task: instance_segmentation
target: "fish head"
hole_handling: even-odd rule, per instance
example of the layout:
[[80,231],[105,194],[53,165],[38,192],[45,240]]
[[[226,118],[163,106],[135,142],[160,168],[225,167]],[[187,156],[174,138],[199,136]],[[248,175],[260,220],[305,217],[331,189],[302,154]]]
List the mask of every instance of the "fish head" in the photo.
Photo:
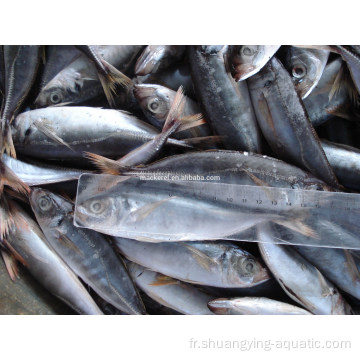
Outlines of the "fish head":
[[268,270],[252,255],[244,250],[238,249],[233,249],[230,256],[229,263],[229,276],[233,283],[240,286],[244,286],[244,284],[248,286],[253,286],[257,284],[260,284],[270,279],[270,274]]
[[171,105],[176,93],[160,85],[146,84],[138,84],[134,86],[134,94],[142,110],[147,118],[151,123],[159,129],[162,129],[163,126],[171,106]]
[[126,200],[123,201],[117,197],[116,199],[111,196],[98,195],[85,199],[78,199],[76,206],[76,213],[75,218],[78,225],[91,228],[92,226],[99,227],[103,229],[111,229],[118,223],[118,219],[121,219],[127,208]]
[[208,303],[208,308],[213,312],[216,314],[221,315],[230,315],[231,313],[231,299],[223,298],[219,298],[213,300]]
[[96,77],[85,77],[79,72],[71,68],[68,72],[61,72],[56,76],[47,84],[42,88],[38,96],[35,101],[36,107],[40,107],[57,106],[64,104],[75,103],[80,101],[82,94],[86,90],[88,86],[84,86],[90,82],[86,80],[97,80]]
[[249,78],[247,82],[248,84],[249,90],[254,91],[259,91],[265,94],[272,91],[273,85],[276,81],[279,75],[279,62],[275,57],[270,60],[267,64],[263,66],[261,70]]
[[231,70],[232,75],[236,81],[244,80],[257,73],[270,59],[276,52],[280,46],[276,45],[241,45],[239,46],[232,46],[230,50],[229,60],[230,62],[229,66]]
[[160,61],[166,53],[166,47],[157,45],[148,45],[144,50],[140,57],[138,59],[135,65],[135,74],[139,76],[144,76],[153,72],[156,72],[160,64]]
[[33,135],[33,131],[35,130],[36,131],[33,126],[33,121],[32,117],[28,111],[20,114],[15,118],[11,126],[12,135],[14,143],[18,145],[21,144],[25,144],[29,138]]
[[30,204],[33,210],[37,220],[42,228],[53,228],[58,227],[62,220],[62,219],[73,211],[73,207],[72,203],[64,198],[49,191],[44,189],[38,188],[33,188],[30,195]]
[[294,83],[297,92],[302,99],[306,98],[317,84],[324,70],[328,56],[328,52],[322,50],[304,49],[291,48],[288,53],[284,65],[290,74]]

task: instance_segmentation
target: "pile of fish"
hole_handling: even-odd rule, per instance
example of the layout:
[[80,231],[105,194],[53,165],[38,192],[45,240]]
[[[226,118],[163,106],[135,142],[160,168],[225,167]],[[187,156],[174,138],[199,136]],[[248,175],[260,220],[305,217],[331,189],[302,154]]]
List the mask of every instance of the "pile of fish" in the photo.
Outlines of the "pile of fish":
[[[198,236],[190,241],[142,236],[137,240],[117,237],[74,225],[74,209],[78,180],[81,174],[107,174],[130,177],[156,173],[211,176],[217,183],[352,193],[360,192],[360,46],[259,46],[255,45],[149,46],[18,46],[0,45],[0,252],[0,313],[27,314],[268,314],[357,314],[360,306],[360,252],[350,249],[280,245],[275,242],[282,228],[298,237],[307,236],[309,230],[300,219],[285,223],[270,214],[240,213],[221,204],[211,204],[185,195],[167,209],[163,219],[154,219],[153,210],[165,204],[152,191],[135,193],[125,200],[110,181],[103,184],[108,197],[97,196],[82,203],[83,215],[113,225],[125,215],[111,211],[119,208],[134,219],[146,219],[149,226],[168,228],[176,235],[181,227],[191,228]],[[250,229],[256,231],[258,243],[226,240],[220,235]],[[145,196],[151,205],[141,205]],[[184,216],[189,208],[195,216]],[[134,202],[138,209],[132,212]]]

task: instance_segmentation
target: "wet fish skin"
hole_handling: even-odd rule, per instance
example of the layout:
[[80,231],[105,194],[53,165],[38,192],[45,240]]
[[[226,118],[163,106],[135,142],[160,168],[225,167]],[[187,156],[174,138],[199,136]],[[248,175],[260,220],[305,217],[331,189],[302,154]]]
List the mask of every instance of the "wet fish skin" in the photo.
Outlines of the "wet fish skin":
[[339,187],[338,182],[321,146],[319,139],[313,127],[298,95],[290,76],[279,60],[274,56],[263,68],[260,72],[248,80],[251,97],[258,122],[264,136],[272,149],[279,158],[298,166],[310,172],[319,178],[327,182],[330,186]]
[[68,305],[81,314],[93,314],[100,315],[102,313],[76,276],[54,251],[47,241],[36,222],[24,211],[17,205],[13,202],[9,200],[11,207],[11,214],[14,219],[14,223],[9,232],[7,241],[16,252],[25,260],[27,268],[34,277],[48,290],[63,301]]
[[145,314],[145,309],[141,300],[124,266],[104,237],[99,233],[89,230],[76,228],[73,224],[73,204],[64,198],[49,191],[38,188],[34,188],[30,196],[30,202],[36,218],[49,242],[62,259],[67,263],[70,268],[90,286],[103,298],[111,304],[124,312],[131,314]]
[[261,139],[253,107],[252,106],[248,89],[245,82],[236,83],[229,72],[227,70],[224,57],[227,56],[228,46],[208,45],[210,46],[190,46],[188,54],[192,78],[197,96],[209,125],[215,134],[222,136],[226,139],[222,141],[225,148],[233,150],[243,150],[257,153],[261,153]]
[[341,58],[337,58],[326,66],[318,84],[304,101],[304,106],[314,127],[316,127],[326,122],[334,116],[329,112],[346,104],[349,100],[348,95],[344,88],[342,88],[330,99],[330,94],[336,78],[342,66],[342,62]]
[[77,169],[66,168],[58,166],[46,164],[46,163],[35,162],[31,160],[24,161],[10,157],[5,154],[3,154],[2,160],[4,164],[14,172],[18,177],[21,180],[26,184],[30,186],[43,185],[47,184],[58,183],[66,181],[77,180],[81,174],[86,173],[91,173],[90,171]]
[[28,94],[35,79],[40,59],[40,54],[41,46],[37,45],[4,45],[3,50],[4,55],[5,77],[5,94],[6,102],[2,114],[2,118],[9,122],[16,112],[20,107]]
[[[78,57],[66,67],[62,70],[48,83],[41,90],[35,102],[37,107],[44,107],[62,103],[72,103],[76,104],[86,101],[95,97],[102,93],[102,87],[98,77],[95,65],[89,60],[85,54]],[[142,47],[138,45],[119,45],[115,46],[95,46],[99,54],[109,63],[124,73],[128,72],[133,63],[135,58]]]
[[202,174],[204,177],[209,176],[214,176],[213,180],[209,181],[222,183],[244,185],[257,185],[261,183],[265,186],[273,186],[298,189],[320,190],[329,191],[332,189],[321,180],[316,178],[309,173],[297,167],[280,160],[263,155],[253,154],[246,152],[242,152],[223,150],[211,150],[207,151],[200,151],[166,157],[151,164],[145,166],[140,169],[135,169],[122,173],[127,176],[137,176],[141,174],[167,174],[175,176],[192,175]]
[[199,290],[193,286],[165,276],[147,269],[135,263],[130,263],[128,266],[129,271],[136,285],[149,296],[160,304],[186,315],[214,315],[208,308],[207,303],[214,298],[213,297]]
[[290,246],[282,245],[277,245],[273,243],[273,228],[268,224],[263,224],[258,226],[259,242],[259,248],[263,259],[270,270],[288,296],[314,314],[327,315],[342,315],[351,314],[351,308],[342,297],[338,291],[320,272],[317,268],[312,265],[306,260]]
[[[228,237],[242,232],[261,222],[268,221],[286,221],[283,215],[271,214],[265,211],[260,211],[254,214],[252,210],[245,206],[229,207],[227,202],[216,202],[213,198],[204,196],[201,200],[194,198],[191,190],[187,192],[182,188],[176,189],[171,182],[165,184],[154,181],[144,182],[135,178],[123,178],[113,177],[115,184],[106,185],[102,179],[100,184],[96,182],[86,184],[87,191],[91,191],[92,185],[98,188],[99,184],[101,189],[95,190],[94,196],[77,198],[77,210],[76,221],[78,225],[85,227],[89,226],[94,230],[113,236],[120,236],[152,242],[173,241],[208,240]],[[99,207],[99,211],[93,210]]]
[[126,258],[153,271],[158,272],[185,282],[204,285],[213,286],[221,288],[248,288],[263,283],[269,279],[269,273],[258,260],[249,253],[234,245],[229,242],[222,241],[210,242],[193,242],[151,243],[115,237],[114,244]]
[[41,46],[37,45],[4,45],[3,49],[5,77],[5,86],[4,103],[2,107],[1,118],[1,129],[2,135],[0,139],[0,150],[2,154],[5,150],[9,154],[14,157],[16,156],[15,150],[12,143],[10,124],[22,105],[32,86],[35,80],[40,60],[40,56]]
[[357,89],[358,93],[360,93],[360,55],[345,46],[339,45],[335,47],[335,51],[336,51],[341,55],[343,59],[347,64],[351,74],[352,78]]
[[18,266],[19,274],[15,281],[11,280],[5,266],[4,262],[0,258],[0,284],[1,288],[0,297],[0,315],[49,315],[72,314],[77,314],[72,309],[59,299],[54,296],[36,281],[24,267]]
[[313,315],[309,312],[296,306],[263,297],[242,297],[240,298],[230,298],[228,299],[224,298],[212,300],[208,304],[209,309],[216,314],[223,315]]
[[[151,124],[160,130],[163,126],[176,94],[176,92],[163,86],[154,84],[138,84],[134,86],[134,94],[141,107],[144,114]],[[210,131],[208,126],[204,124],[201,127],[187,131],[181,132],[176,138],[210,136]],[[198,104],[186,96],[184,98],[184,108],[182,116],[188,116],[200,113],[202,112]]]
[[230,47],[230,51],[231,55],[229,60],[232,74],[236,81],[241,81],[246,79],[256,74],[270,59],[277,51],[280,47],[280,45],[235,45]]
[[321,138],[321,144],[329,162],[341,184],[346,187],[352,189],[360,191],[360,150],[354,147],[346,145],[335,143]]
[[313,246],[295,246],[296,249],[302,256],[319,269],[323,275],[332,282],[340,289],[350,294],[360,300],[360,273],[356,266],[356,263],[349,251],[345,249],[325,248],[320,248]]
[[289,72],[295,85],[296,90],[301,98],[304,99],[309,95],[318,83],[324,71],[330,52],[325,50],[309,49],[287,46],[284,61],[284,66]]
[[[118,157],[126,154],[132,150],[155,138],[158,132],[155,128],[126,112],[115,110],[86,107],[62,106],[28,111],[17,116],[13,124],[13,138],[15,146],[19,154],[44,159],[83,159],[83,152],[87,151],[110,157]],[[35,124],[39,122],[49,128],[50,132],[63,140],[68,146],[52,139]],[[192,148],[179,140],[169,139],[168,143],[184,148]]]
[[168,67],[172,63],[181,60],[185,52],[186,48],[185,46],[177,45],[148,45],[143,51],[136,63],[135,68],[135,74],[140,76],[144,76],[149,74],[159,72],[157,71]]
[[78,57],[81,55],[81,51],[74,46],[66,45],[50,45],[46,47],[46,61],[41,79],[41,89],[48,83],[63,69],[67,66]]
[[194,100],[196,99],[196,95],[195,95],[189,67],[186,62],[177,63],[155,74],[151,74],[146,76],[136,76],[136,83],[141,84],[156,84],[164,86],[171,89],[175,91],[181,86],[183,87],[187,96]]

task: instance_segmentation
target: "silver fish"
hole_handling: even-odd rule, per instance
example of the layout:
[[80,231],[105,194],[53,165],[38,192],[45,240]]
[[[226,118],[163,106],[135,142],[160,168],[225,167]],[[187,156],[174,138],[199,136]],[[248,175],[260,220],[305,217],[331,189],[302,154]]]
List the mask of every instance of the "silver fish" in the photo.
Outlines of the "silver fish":
[[290,47],[286,47],[286,51],[284,65],[289,72],[295,85],[296,90],[301,98],[304,99],[309,95],[319,82],[325,68],[330,52],[325,50],[307,49],[288,46]]
[[[66,67],[62,70],[47,84],[42,88],[35,102],[38,107],[43,107],[63,103],[77,103],[86,101],[99,95],[102,91],[102,87],[97,74],[96,65],[84,54],[78,57]],[[137,45],[120,45],[118,46],[97,46],[96,48],[101,57],[124,73],[128,71],[138,53],[142,47]]]
[[244,80],[252,76],[261,70],[261,69],[271,58],[277,51],[280,47],[280,45],[236,45],[231,47],[230,66],[232,74],[236,81]]
[[187,315],[214,315],[208,308],[207,303],[214,298],[213,297],[199,290],[193,286],[149,270],[135,263],[130,263],[128,266],[129,271],[136,285],[150,297],[159,303],[165,306]]
[[293,218],[288,219],[282,215],[273,214],[263,211],[255,213],[246,205],[230,207],[226,201],[220,202],[205,194],[201,199],[194,197],[191,187],[174,187],[172,182],[161,182],[155,181],[143,182],[135,177],[131,178],[124,178],[116,176],[111,177],[112,184],[106,186],[104,177],[97,177],[95,182],[84,174],[82,179],[86,181],[88,190],[94,189],[94,195],[78,195],[76,211],[76,224],[111,235],[152,242],[204,240],[232,238],[256,225],[265,221],[281,222],[292,227]]
[[332,186],[336,187],[340,186],[322,148],[318,137],[313,127],[298,95],[290,76],[279,60],[274,56],[265,67],[256,75],[249,79],[249,89],[259,125],[266,139],[274,153],[282,159],[303,168],[312,173],[317,177],[322,179]]
[[122,262],[116,255],[110,245],[101,234],[84,229],[76,228],[73,224],[73,205],[70,201],[47,190],[37,189],[33,189],[30,198],[30,202],[36,218],[49,242],[58,254],[79,277],[91,287],[104,299],[117,308],[129,314],[144,314],[145,310],[144,306]]
[[7,245],[21,257],[31,274],[47,289],[79,313],[84,314],[102,314],[101,310],[97,306],[77,277],[55,252],[48,242],[37,224],[29,215],[13,202],[9,200],[10,212],[9,216],[14,220],[8,227],[8,235],[6,238]]
[[[175,98],[177,92],[163,86],[154,84],[138,84],[134,86],[134,94],[142,110],[149,121],[153,125],[160,130],[163,126],[171,107],[171,105]],[[199,105],[190,98],[186,96],[184,98],[184,109],[182,114],[184,117],[202,113]],[[179,138],[188,137],[193,137],[206,136],[210,135],[210,131],[207,125],[205,124],[198,128],[187,131],[185,135],[181,131]]]
[[318,269],[311,264],[290,246],[280,245],[273,244],[273,233],[274,229],[268,224],[263,224],[258,226],[259,244],[259,248],[263,259],[270,270],[288,296],[314,314],[333,315],[340,315],[351,314],[351,308],[343,298],[338,291],[321,273]]
[[242,298],[220,299],[216,299],[209,302],[207,307],[216,314],[225,315],[313,315],[309,312],[296,306],[263,297],[240,297]]
[[336,143],[321,139],[321,144],[324,150],[328,160],[341,184],[348,188],[360,191],[360,149],[346,145]]
[[[115,110],[87,107],[79,107],[66,106],[32,110],[19,114],[13,122],[13,139],[17,151],[28,156],[44,159],[83,159],[83,152],[87,151],[110,157],[118,157],[126,154],[132,150],[155,138],[159,133],[155,128],[126,112]],[[168,139],[169,143],[185,148],[192,148],[181,140]]]
[[89,173],[89,171],[84,170],[67,168],[43,163],[37,162],[30,160],[24,161],[10,157],[5,154],[3,154],[2,160],[5,165],[14,172],[17,177],[26,184],[30,186],[42,185],[62,182],[66,181],[77,180],[81,174],[85,173]]
[[135,66],[135,74],[137,75],[144,76],[149,74],[154,73],[169,66],[170,64],[180,60],[183,56],[186,49],[186,46],[176,45],[148,45],[144,50],[138,59]]
[[115,237],[115,245],[126,258],[149,269],[186,282],[211,286],[222,288],[246,288],[258,285],[270,279],[267,269],[263,267],[259,261],[249,253],[234,245],[228,242],[221,241],[211,242],[196,242],[150,243]]

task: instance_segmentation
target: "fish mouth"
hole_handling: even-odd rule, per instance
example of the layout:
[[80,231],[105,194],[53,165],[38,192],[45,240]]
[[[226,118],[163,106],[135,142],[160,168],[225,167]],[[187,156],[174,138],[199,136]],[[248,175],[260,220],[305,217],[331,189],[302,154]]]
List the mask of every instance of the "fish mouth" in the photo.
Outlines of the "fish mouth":
[[134,84],[133,89],[133,93],[137,100],[140,101],[145,99],[154,95],[154,93],[156,90],[153,85],[147,84]]
[[224,315],[228,314],[229,310],[227,305],[228,299],[224,298],[221,298],[210,301],[208,304],[208,307],[210,310],[216,314],[220,315]]
[[271,279],[272,277],[270,272],[267,268],[263,267],[262,270],[257,273],[253,278],[253,282],[256,284],[260,284]]

